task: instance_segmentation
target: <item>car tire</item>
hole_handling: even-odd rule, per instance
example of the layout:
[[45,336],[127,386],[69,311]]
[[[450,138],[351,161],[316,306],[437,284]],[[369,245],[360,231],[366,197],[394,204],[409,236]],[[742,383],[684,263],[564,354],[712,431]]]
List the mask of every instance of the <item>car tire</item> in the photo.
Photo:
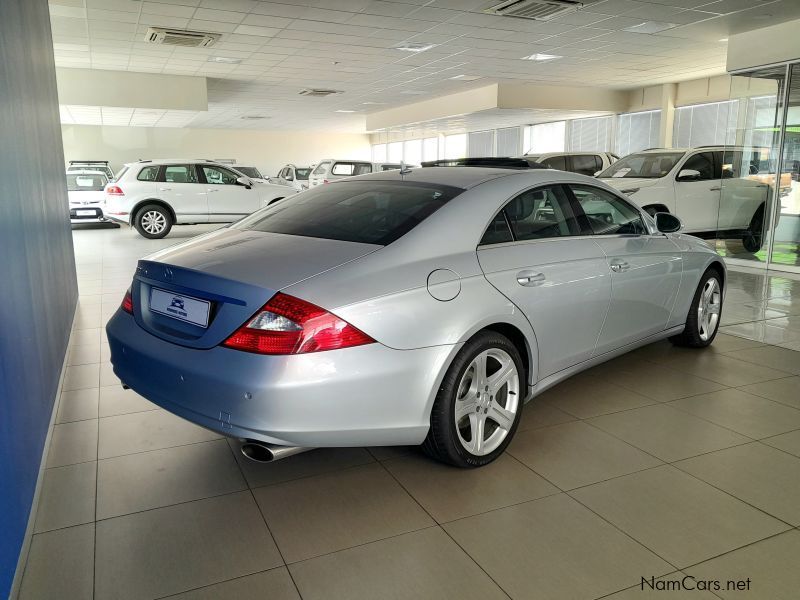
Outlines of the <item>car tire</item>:
[[167,209],[160,205],[152,204],[143,207],[136,213],[134,225],[139,234],[148,239],[160,239],[166,236],[170,231],[173,224],[172,216]]
[[748,230],[742,235],[742,245],[747,252],[756,253],[761,249],[763,242],[764,205],[761,205],[754,214],[749,225]]
[[493,461],[502,453],[511,441],[520,421],[527,385],[523,364],[518,350],[508,338],[496,332],[486,331],[478,334],[466,343],[456,356],[447,371],[440,386],[431,411],[429,432],[422,447],[428,455],[440,461],[462,468],[480,467]]
[[[698,348],[706,347],[712,343],[718,331],[722,314],[722,303],[723,299],[722,286],[722,278],[718,269],[710,267],[703,275],[693,298],[687,318],[684,331],[680,334],[669,338],[672,343],[679,346]],[[717,306],[714,313],[713,306]]]

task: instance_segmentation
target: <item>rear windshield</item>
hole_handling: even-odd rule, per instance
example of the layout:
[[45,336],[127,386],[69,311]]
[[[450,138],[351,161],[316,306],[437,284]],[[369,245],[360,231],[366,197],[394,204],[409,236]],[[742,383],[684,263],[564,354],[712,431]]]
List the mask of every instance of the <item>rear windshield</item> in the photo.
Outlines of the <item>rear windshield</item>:
[[310,168],[295,168],[296,179],[301,180],[308,180],[311,170]]
[[614,163],[604,171],[597,176],[601,178],[660,178],[666,176],[683,156],[684,152],[670,153],[662,153],[643,153],[630,155]]
[[231,226],[238,229],[276,233],[381,245],[388,245],[408,232],[463,190],[455,187],[403,182],[345,181],[318,187],[289,198],[255,213]]
[[67,185],[68,191],[102,191],[108,182],[108,180],[106,176],[99,174],[67,174]]

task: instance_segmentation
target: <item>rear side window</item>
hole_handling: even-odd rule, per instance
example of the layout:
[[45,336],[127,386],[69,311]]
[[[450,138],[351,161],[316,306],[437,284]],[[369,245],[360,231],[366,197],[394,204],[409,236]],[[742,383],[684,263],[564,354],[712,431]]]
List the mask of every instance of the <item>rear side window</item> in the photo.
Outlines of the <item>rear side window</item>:
[[171,183],[197,183],[198,181],[196,171],[193,165],[169,165],[164,168],[163,177],[163,181]]
[[401,165],[389,164],[385,164],[380,167],[381,171],[384,171],[397,170],[401,169]]
[[156,165],[152,165],[143,168],[138,172],[137,180],[142,181],[146,181],[153,182],[157,181],[160,166]]
[[325,186],[319,186],[257,212],[232,226],[240,229],[381,245],[387,245],[404,235],[463,190],[455,187],[405,182],[356,181],[339,182]]
[[481,240],[479,245],[486,245],[503,243],[513,241],[513,236],[506,219],[504,211],[501,211],[490,224]]
[[581,230],[571,206],[567,195],[561,186],[556,185],[524,192],[509,202],[504,209],[516,240],[529,240],[576,235],[580,234]]
[[343,162],[336,162],[331,169],[331,175],[342,176],[353,176],[365,174],[373,172],[371,164],[367,163]]

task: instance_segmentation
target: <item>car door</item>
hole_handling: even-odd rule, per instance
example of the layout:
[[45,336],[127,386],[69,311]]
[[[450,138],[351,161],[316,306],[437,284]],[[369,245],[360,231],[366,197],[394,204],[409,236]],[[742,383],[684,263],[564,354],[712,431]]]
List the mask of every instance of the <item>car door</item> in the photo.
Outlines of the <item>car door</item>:
[[[704,151],[690,155],[678,169],[675,180],[676,215],[682,220],[687,231],[716,231],[721,195],[721,182],[715,166],[714,152]],[[688,175],[685,171],[695,171],[698,175]]]
[[[190,164],[170,164],[161,166],[156,179],[156,183],[158,196],[168,203],[174,209],[177,223],[203,223],[208,222],[208,198],[205,184],[201,183],[194,165]],[[138,177],[146,176],[144,168]]]
[[250,214],[260,207],[260,196],[257,190],[237,183],[239,175],[228,169],[217,165],[200,164],[200,172],[206,183],[208,196],[209,216],[209,222],[232,222]]
[[538,380],[588,359],[592,355],[610,301],[611,289],[611,275],[605,255],[590,237],[583,235],[564,186],[552,185],[527,190],[508,202],[487,230],[478,249],[478,257],[487,280],[520,309],[533,326],[539,351]]
[[607,271],[611,274],[611,302],[595,351],[597,355],[645,338],[665,329],[674,306],[682,276],[682,254],[674,242],[662,233],[651,233],[638,210],[625,200],[602,188],[584,184],[569,184],[569,188],[586,218],[594,240],[604,253]]
[[763,216],[769,197],[771,186],[762,179],[757,176],[758,169],[749,159],[742,150],[728,150],[724,151],[714,151],[716,160],[720,166],[720,173],[722,180],[722,187],[718,220],[718,229],[723,231],[728,230],[745,230],[750,228],[751,224],[759,229],[758,233],[761,233],[757,214],[760,210],[763,224]]

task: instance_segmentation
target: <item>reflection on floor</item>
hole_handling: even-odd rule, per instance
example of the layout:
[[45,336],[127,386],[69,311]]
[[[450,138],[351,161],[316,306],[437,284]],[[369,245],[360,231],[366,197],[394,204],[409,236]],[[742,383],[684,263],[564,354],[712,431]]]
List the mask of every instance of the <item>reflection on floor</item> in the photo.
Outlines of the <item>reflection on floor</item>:
[[[209,228],[179,228],[165,241],[147,241],[128,229],[75,231],[81,299],[30,552],[22,585],[22,598],[48,598],[317,599],[642,598],[641,578],[679,580],[685,574],[722,581],[722,598],[795,599],[800,588],[800,501],[800,354],[788,348],[800,339],[800,283],[787,277],[731,273],[724,330],[711,348],[701,351],[677,349],[665,342],[651,345],[570,379],[526,405],[520,430],[506,455],[484,470],[462,471],[435,464],[412,448],[320,449],[267,466],[245,462],[232,443],[175,417],[121,387],[111,371],[102,326],[118,306],[139,257]],[[725,591],[728,580],[749,579],[751,594]],[[716,598],[709,592],[693,592],[691,598]]]

